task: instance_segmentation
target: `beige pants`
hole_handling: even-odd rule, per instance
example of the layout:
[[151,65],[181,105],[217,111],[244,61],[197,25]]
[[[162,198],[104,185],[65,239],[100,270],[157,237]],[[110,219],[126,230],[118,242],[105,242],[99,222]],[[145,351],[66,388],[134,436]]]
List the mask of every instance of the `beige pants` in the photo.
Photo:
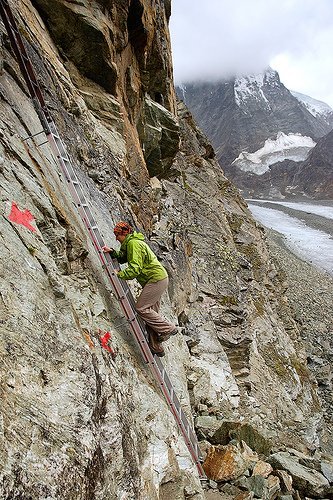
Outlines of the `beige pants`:
[[163,293],[168,287],[168,278],[164,279],[154,283],[149,283],[144,286],[138,299],[136,305],[136,310],[139,315],[151,329],[155,331],[156,333],[164,335],[172,332],[176,327],[175,325],[167,321],[164,317],[159,314],[160,300]]

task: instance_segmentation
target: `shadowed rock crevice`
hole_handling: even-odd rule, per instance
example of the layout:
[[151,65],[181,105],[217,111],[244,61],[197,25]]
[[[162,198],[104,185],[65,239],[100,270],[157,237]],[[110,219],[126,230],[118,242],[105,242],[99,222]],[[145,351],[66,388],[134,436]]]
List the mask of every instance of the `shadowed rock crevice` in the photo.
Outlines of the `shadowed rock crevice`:
[[72,61],[83,74],[103,87],[114,96],[116,89],[117,73],[110,59],[110,53],[107,39],[99,26],[95,22],[93,17],[76,12],[69,8],[60,1],[34,0],[33,3],[40,12],[42,17],[54,39],[66,58]]
[[237,380],[237,384],[245,384],[250,391],[251,385],[246,381],[250,373],[250,359],[252,348],[251,344],[252,340],[248,338],[241,339],[238,341],[233,342],[221,337],[219,334],[218,338],[228,358],[228,360],[234,376]]
[[133,47],[134,52],[137,58],[140,65],[144,64],[144,53],[147,42],[148,37],[148,33],[142,21],[142,17],[144,12],[143,6],[140,0],[132,0],[129,7],[127,22],[128,34],[129,40]]
[[96,488],[98,483],[102,483],[104,478],[105,462],[104,456],[100,446],[98,446],[92,458],[89,462],[86,468],[85,473],[86,491],[85,500],[94,500],[96,497]]

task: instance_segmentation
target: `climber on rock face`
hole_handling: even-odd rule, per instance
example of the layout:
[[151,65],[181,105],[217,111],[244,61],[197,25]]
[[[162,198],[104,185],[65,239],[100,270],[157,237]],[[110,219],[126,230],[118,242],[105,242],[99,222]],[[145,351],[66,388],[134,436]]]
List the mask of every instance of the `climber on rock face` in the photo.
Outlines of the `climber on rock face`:
[[127,222],[119,221],[114,228],[115,239],[120,242],[121,246],[119,252],[106,246],[102,248],[105,253],[110,253],[111,257],[117,259],[119,263],[127,263],[129,267],[117,273],[118,278],[126,280],[136,279],[142,287],[142,291],[136,303],[136,310],[140,317],[145,321],[149,338],[149,345],[152,353],[162,357],[165,354],[161,342],[165,341],[178,332],[176,326],[168,321],[159,314],[160,302],[163,293],[168,287],[168,278],[167,271],[158,260],[156,256],[144,240],[143,234],[132,230],[132,228]]

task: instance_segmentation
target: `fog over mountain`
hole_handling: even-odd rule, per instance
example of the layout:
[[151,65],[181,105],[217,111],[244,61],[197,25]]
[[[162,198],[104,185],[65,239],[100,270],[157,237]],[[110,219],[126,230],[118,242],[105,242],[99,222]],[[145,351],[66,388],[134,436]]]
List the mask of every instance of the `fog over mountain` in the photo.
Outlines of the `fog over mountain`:
[[312,96],[333,106],[333,93],[331,83],[333,79],[333,68],[331,50],[333,43],[333,27],[332,4],[330,0],[309,0],[279,1],[271,0],[252,2],[241,0],[234,2],[223,0],[208,0],[203,4],[197,0],[184,0],[172,3],[172,14],[170,22],[175,79],[178,84],[190,81],[215,81],[237,75],[243,75],[261,72],[269,65],[278,71],[287,87]]

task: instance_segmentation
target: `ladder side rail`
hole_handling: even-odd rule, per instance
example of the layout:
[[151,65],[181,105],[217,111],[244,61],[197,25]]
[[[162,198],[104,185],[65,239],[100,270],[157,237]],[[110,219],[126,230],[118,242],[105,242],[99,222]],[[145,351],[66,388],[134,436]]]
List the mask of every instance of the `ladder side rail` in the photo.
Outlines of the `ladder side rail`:
[[[124,291],[121,282],[116,276],[112,260],[103,251],[104,241],[98,229],[97,224],[91,212],[80,183],[65,149],[60,141],[55,124],[52,119],[49,123],[51,132],[47,134],[48,141],[61,167],[62,172],[67,182],[68,187],[80,216],[86,228],[101,262],[102,266],[111,282],[112,288],[127,318],[139,346],[145,362],[149,364],[153,363],[153,358],[145,337],[142,332],[142,327],[137,320],[136,315],[128,302],[124,301]],[[61,151],[58,149],[61,144]]]
[[145,363],[150,364],[153,362],[153,357],[140,326],[137,321],[132,309],[129,305],[123,293],[123,290],[114,270],[112,259],[108,262],[107,259],[98,242],[86,219],[83,220],[91,237],[94,247],[98,254],[103,267],[106,272],[115,294],[128,321],[132,331],[138,344]]
[[[196,436],[193,431],[191,425],[190,425],[186,415],[183,410],[181,406],[179,406],[179,410],[180,418],[185,429],[188,437],[191,442],[191,443],[195,450],[198,459],[202,459],[202,454],[200,449],[198,443]],[[179,400],[178,403],[179,405]]]
[[[198,462],[202,459],[201,453],[196,436],[192,429],[184,412],[182,409],[179,401],[169,377],[162,363],[159,358],[155,356],[154,361],[156,365],[154,368],[156,377],[159,382],[162,391],[167,401],[182,432],[183,436],[188,445],[189,442],[193,449],[192,452],[192,458],[195,453],[195,461]],[[127,282],[123,282],[126,286],[128,290]],[[203,473],[202,469],[199,473]]]
[[[161,374],[167,374],[160,359],[155,356],[154,358],[154,362],[151,366],[151,370],[155,373],[155,378],[159,382],[162,393],[163,393],[171,411],[182,434],[186,445],[195,464],[196,464],[200,478],[202,479],[206,477],[203,469],[201,463],[202,458],[197,439],[189,424],[185,414],[182,410],[178,399],[171,399],[170,391]],[[170,380],[168,384],[172,387]]]
[[7,0],[0,0],[0,13],[7,31],[12,47],[22,72],[25,78],[32,99],[37,98],[44,113],[49,118],[49,114],[45,101],[36,78],[35,73],[25,48],[23,40],[20,34],[14,17],[12,13],[11,9]]
[[[17,42],[17,37],[13,34],[17,31],[16,24],[14,18],[10,14],[12,13],[6,8],[8,4],[5,0],[1,0],[0,5],[0,13],[8,35],[10,40],[11,46],[13,50],[22,72],[24,74],[27,76],[27,72],[23,58]],[[34,89],[29,77],[26,81],[28,86],[30,94],[35,97]]]
[[[181,415],[175,403],[170,400],[170,394],[165,384],[161,385],[161,389],[167,401],[182,434],[186,445],[194,462],[196,465],[200,478],[206,478],[205,473],[201,464],[201,452],[196,438],[193,432],[189,435],[188,428],[189,430],[189,425],[185,415]],[[186,422],[187,426],[183,423]]]
[[[128,302],[122,286],[116,275],[111,257],[104,254],[101,247],[103,242],[103,240],[98,231],[93,231],[89,223],[86,218],[82,219],[87,228],[96,251],[100,259],[102,266],[105,270],[116,296],[127,319],[139,346],[145,362],[149,364],[153,363],[154,359],[147,343],[146,339],[138,322],[136,314]],[[96,238],[95,232],[99,234],[100,242]]]
[[[153,374],[158,382],[180,429],[192,457],[198,468],[199,473],[203,477],[204,473],[200,462],[201,454],[196,437],[190,426],[185,414],[182,409],[179,401],[175,393],[171,382],[161,362],[158,357],[152,355],[145,338],[144,331],[139,323],[137,314],[135,313],[133,317],[132,329],[143,352],[144,356],[148,363]],[[129,317],[129,311],[133,314],[133,309],[128,300],[128,296],[133,297],[128,286],[124,281],[125,286],[121,286],[121,290],[128,292],[124,297],[124,301],[120,301],[126,312],[126,306],[128,306],[127,311],[127,317]],[[149,348],[148,350],[143,348],[142,343]],[[121,285],[123,284],[116,277],[116,281]]]
[[[84,223],[89,233],[96,251],[100,259],[102,266],[105,270],[110,281],[114,292],[121,306],[124,313],[128,320],[133,333],[139,346],[145,362],[151,365],[154,365],[154,357],[151,352],[146,339],[144,325],[140,324],[140,319],[127,298],[132,295],[128,286],[124,289],[122,281],[117,278],[111,256],[103,252],[102,247],[104,243],[103,239],[97,227],[93,230],[90,223],[96,224],[90,211],[90,219],[88,221],[84,213],[82,217]],[[89,211],[86,208],[85,212]]]
[[[50,124],[50,129],[53,131],[48,135],[48,139],[54,152],[58,159],[65,178],[69,187],[80,216],[84,223],[92,240],[94,246],[99,256],[101,263],[107,274],[110,280],[116,295],[126,313],[126,316],[133,316],[133,312],[128,309],[122,300],[124,292],[119,280],[115,280],[115,273],[111,257],[108,259],[107,255],[101,250],[104,243],[103,239],[97,227],[97,224],[91,212],[80,184],[77,176],[69,159],[65,163],[63,155],[66,153],[64,147],[60,153],[59,148],[60,142],[54,138],[56,130],[53,120]],[[91,229],[95,226],[95,230]]]
[[197,440],[195,433],[194,433],[182,408],[178,398],[175,392],[171,381],[162,363],[157,358],[156,363],[160,372],[164,371],[163,375],[163,379],[168,390],[173,404],[177,409],[178,415],[188,439],[191,441],[193,447],[195,447],[197,452],[198,458],[201,459],[201,452]]

